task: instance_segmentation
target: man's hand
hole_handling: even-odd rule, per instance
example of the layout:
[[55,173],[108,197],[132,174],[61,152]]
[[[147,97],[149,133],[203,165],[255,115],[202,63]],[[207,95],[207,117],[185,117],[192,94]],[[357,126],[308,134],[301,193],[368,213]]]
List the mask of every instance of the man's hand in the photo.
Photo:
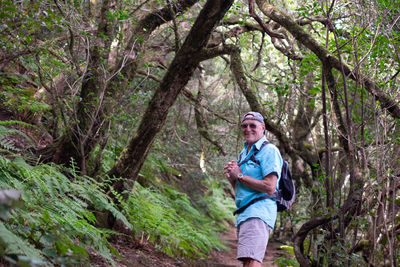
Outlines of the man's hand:
[[235,161],[232,160],[225,165],[224,169],[224,173],[226,177],[233,187],[235,187],[235,183],[238,176],[241,171],[238,165]]

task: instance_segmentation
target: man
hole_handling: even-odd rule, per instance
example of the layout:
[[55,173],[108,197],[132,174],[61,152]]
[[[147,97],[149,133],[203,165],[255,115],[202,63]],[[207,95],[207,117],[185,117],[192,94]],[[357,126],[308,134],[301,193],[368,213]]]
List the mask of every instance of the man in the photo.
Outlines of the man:
[[[261,148],[262,144],[267,140],[265,136],[265,126],[263,116],[257,112],[249,112],[242,118],[241,129],[245,140],[243,149],[239,156],[238,162],[232,161],[228,162],[224,168],[224,173],[227,178],[235,190],[235,202],[238,209],[244,206],[254,199],[267,195],[275,194],[283,163],[279,150],[272,144],[268,144]],[[269,236],[274,227],[277,215],[277,205],[275,200],[268,198],[256,202],[245,208],[245,210],[238,214],[236,224],[238,231],[238,241],[237,258],[243,262],[243,266],[248,267],[253,267],[260,266],[264,257],[268,241]],[[254,158],[251,156],[257,151]]]

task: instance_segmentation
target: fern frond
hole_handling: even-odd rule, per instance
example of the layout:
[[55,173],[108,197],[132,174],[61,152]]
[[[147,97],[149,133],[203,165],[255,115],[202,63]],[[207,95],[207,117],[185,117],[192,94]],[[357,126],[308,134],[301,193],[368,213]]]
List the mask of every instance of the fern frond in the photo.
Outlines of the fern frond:
[[26,256],[32,259],[36,259],[45,262],[45,259],[40,251],[36,249],[31,245],[12,232],[8,230],[4,224],[0,220],[0,245],[1,251],[4,251],[8,255]]
[[0,147],[9,151],[16,152],[20,152],[21,150],[22,149],[16,147],[14,142],[10,140],[10,136],[18,136],[24,138],[24,140],[31,144],[35,143],[24,133],[23,132],[16,129],[8,128],[4,126],[0,125]]
[[0,125],[5,126],[13,125],[17,125],[29,128],[35,128],[37,129],[38,127],[32,124],[27,123],[22,121],[14,120],[7,120],[3,121],[0,121]]
[[20,149],[16,147],[15,146],[13,142],[5,138],[1,138],[3,139],[0,139],[0,146],[2,147],[6,150],[12,152],[12,151],[16,152],[20,152]]

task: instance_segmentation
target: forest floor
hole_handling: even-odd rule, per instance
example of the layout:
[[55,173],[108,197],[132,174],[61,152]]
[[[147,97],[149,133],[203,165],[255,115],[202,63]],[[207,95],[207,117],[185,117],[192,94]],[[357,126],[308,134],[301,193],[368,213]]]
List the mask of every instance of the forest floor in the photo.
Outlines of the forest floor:
[[[118,238],[114,240],[111,240],[112,245],[118,250],[122,259],[115,259],[118,266],[123,267],[156,267],[212,267],[237,267],[242,266],[241,262],[236,259],[236,248],[237,244],[236,229],[235,227],[231,227],[222,237],[223,242],[227,245],[227,250],[215,251],[217,250],[212,251],[208,259],[202,259],[196,262],[191,262],[187,260],[174,259],[159,251],[151,244],[145,241],[141,242],[133,240],[130,238]],[[273,263],[276,258],[285,256],[285,251],[279,248],[281,244],[272,240],[269,243],[262,267],[274,267],[279,266]],[[110,266],[93,252],[92,251],[90,263],[93,266],[105,267]]]

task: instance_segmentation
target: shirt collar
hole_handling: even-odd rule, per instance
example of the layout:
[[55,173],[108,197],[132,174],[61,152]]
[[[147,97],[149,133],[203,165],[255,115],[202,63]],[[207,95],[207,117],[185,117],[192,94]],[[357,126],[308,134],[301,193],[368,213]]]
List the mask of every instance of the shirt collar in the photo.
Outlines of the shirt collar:
[[[264,141],[267,141],[265,134],[263,137],[259,139],[256,143],[253,144],[254,147],[255,145],[255,149],[259,150],[262,145]],[[245,140],[244,145],[246,149],[248,146],[248,144]]]

